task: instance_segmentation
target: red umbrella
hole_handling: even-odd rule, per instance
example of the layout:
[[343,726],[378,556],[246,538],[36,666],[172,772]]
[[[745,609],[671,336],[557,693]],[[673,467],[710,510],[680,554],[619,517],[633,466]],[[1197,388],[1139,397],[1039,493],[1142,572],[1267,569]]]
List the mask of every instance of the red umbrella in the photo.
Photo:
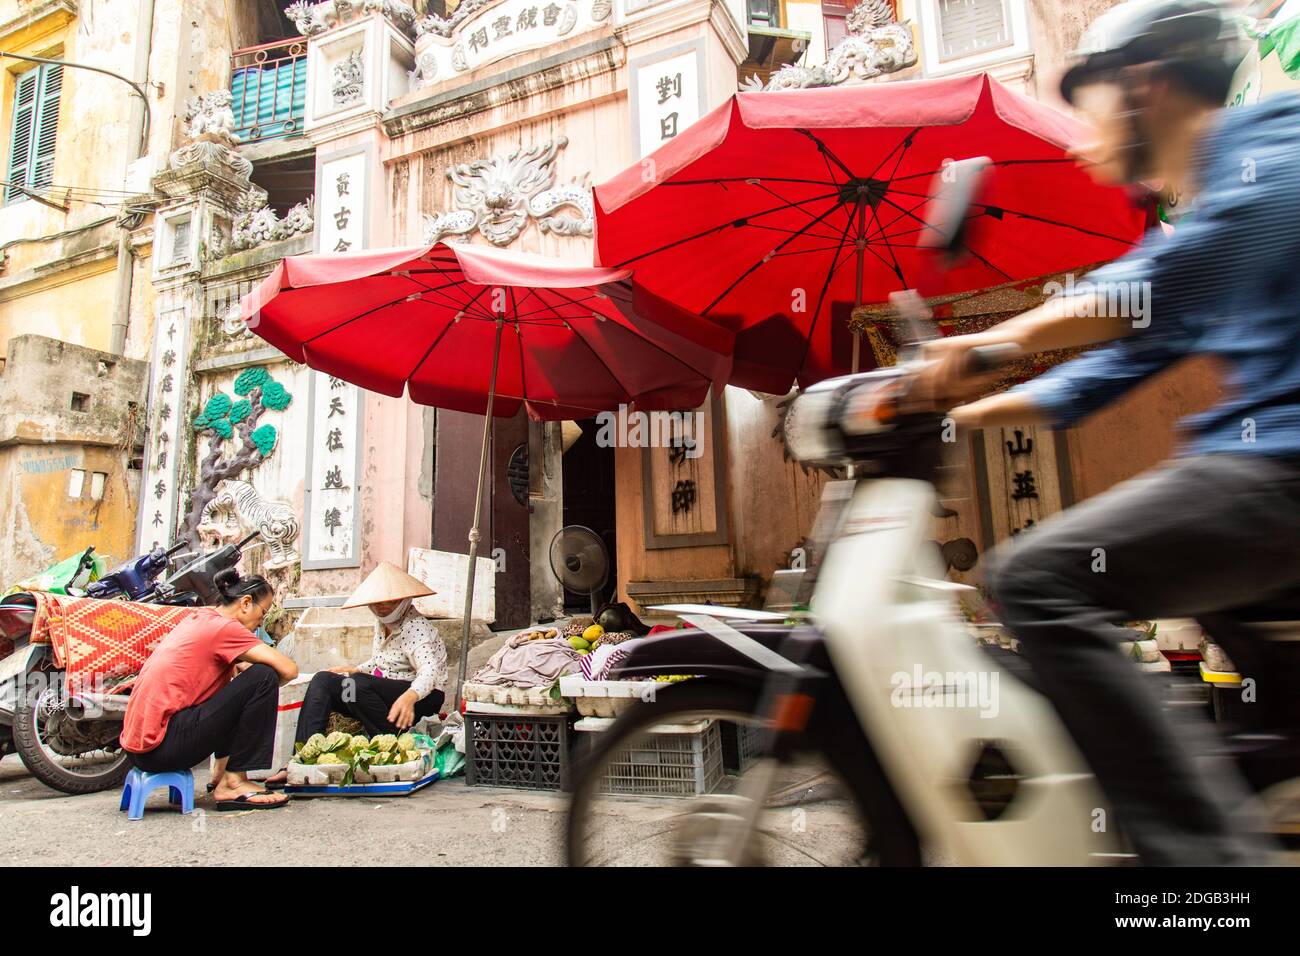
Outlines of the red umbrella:
[[465,244],[439,243],[431,246],[288,257],[240,304],[247,326],[293,359],[381,394],[400,396],[405,392],[417,403],[481,414],[493,393],[492,415],[510,418],[523,404],[532,418],[546,420],[581,418],[633,402],[642,410],[697,408],[713,381],[727,378],[731,335],[629,285],[629,273],[540,256]]
[[730,383],[780,394],[795,380],[804,385],[857,368],[857,340],[845,323],[855,303],[886,301],[888,293],[916,286],[927,270],[916,241],[925,227],[932,182],[953,160],[981,154],[993,160],[994,173],[973,211],[981,228],[969,235],[965,261],[921,291],[929,296],[965,292],[1074,269],[1114,258],[1137,241],[1147,217],[1124,190],[1099,186],[1067,155],[1086,129],[1079,122],[982,76],[735,95],[657,151],[596,189],[598,262],[635,268],[637,284],[737,332]]
[[639,410],[689,409],[701,405],[712,382],[727,380],[732,334],[630,286],[627,272],[480,246],[440,243],[430,246],[288,257],[240,303],[246,326],[293,359],[367,389],[396,397],[406,392],[418,403],[473,413],[491,412],[485,419],[474,519],[470,535],[469,569],[461,659],[461,680],[466,666],[481,504],[492,416],[513,416],[522,405],[536,419],[577,419],[634,402]]

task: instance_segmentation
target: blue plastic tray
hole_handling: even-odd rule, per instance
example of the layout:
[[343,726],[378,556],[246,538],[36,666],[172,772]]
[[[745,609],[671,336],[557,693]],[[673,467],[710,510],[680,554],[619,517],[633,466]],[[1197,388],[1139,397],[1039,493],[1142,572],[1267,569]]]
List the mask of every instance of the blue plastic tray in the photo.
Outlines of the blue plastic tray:
[[377,783],[342,785],[289,785],[284,788],[285,792],[291,795],[310,796],[348,796],[355,797],[404,796],[419,790],[438,779],[440,775],[437,770],[432,770],[429,774],[415,781],[401,781],[386,783]]

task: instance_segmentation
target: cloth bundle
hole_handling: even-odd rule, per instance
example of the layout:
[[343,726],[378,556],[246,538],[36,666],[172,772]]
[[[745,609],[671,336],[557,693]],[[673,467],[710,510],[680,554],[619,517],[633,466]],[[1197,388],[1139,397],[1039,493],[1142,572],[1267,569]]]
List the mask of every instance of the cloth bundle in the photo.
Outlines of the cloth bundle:
[[562,638],[528,641],[521,633],[509,639],[471,678],[471,682],[478,684],[523,687],[544,687],[554,684],[559,677],[578,672],[583,657]]

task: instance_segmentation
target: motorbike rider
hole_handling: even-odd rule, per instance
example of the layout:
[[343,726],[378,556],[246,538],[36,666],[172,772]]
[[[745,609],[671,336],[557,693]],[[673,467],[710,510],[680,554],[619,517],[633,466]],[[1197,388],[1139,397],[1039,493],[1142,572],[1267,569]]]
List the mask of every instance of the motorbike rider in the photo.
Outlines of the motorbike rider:
[[[1180,359],[1206,353],[1221,360],[1226,388],[1217,406],[1180,424],[1184,442],[1176,458],[1040,523],[997,549],[985,574],[1005,622],[1091,767],[1144,864],[1231,864],[1259,860],[1232,813],[1245,794],[1234,774],[1197,757],[1157,701],[1138,670],[1116,650],[1117,622],[1164,617],[1203,617],[1289,596],[1300,584],[1294,541],[1300,530],[1300,236],[1300,97],[1282,94],[1243,109],[1221,109],[1244,51],[1233,16],[1209,0],[1130,0],[1109,10],[1086,31],[1060,91],[1095,128],[1095,139],[1081,151],[1095,176],[1114,183],[1160,182],[1192,208],[1169,236],[1154,229],[1139,247],[1088,276],[1074,291],[984,332],[933,342],[916,392],[946,407],[972,397],[988,379],[965,374],[969,348],[1010,342],[1024,353],[1109,343],[1008,391],[951,408],[958,428],[1074,423]],[[1146,294],[1147,316],[1118,315],[1112,307]],[[1289,692],[1269,685],[1266,673],[1250,673],[1260,698]],[[1240,668],[1251,649],[1228,645]]]

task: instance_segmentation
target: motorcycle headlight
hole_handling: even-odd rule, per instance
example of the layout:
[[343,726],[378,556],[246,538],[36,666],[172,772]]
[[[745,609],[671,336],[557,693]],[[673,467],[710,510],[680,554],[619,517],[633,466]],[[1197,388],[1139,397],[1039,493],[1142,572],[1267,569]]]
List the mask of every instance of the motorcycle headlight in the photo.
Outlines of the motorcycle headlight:
[[837,390],[814,388],[800,394],[792,403],[784,421],[785,443],[790,452],[797,460],[807,463],[837,463],[842,456],[842,445],[837,431],[829,427],[833,423],[834,409],[838,405]]

